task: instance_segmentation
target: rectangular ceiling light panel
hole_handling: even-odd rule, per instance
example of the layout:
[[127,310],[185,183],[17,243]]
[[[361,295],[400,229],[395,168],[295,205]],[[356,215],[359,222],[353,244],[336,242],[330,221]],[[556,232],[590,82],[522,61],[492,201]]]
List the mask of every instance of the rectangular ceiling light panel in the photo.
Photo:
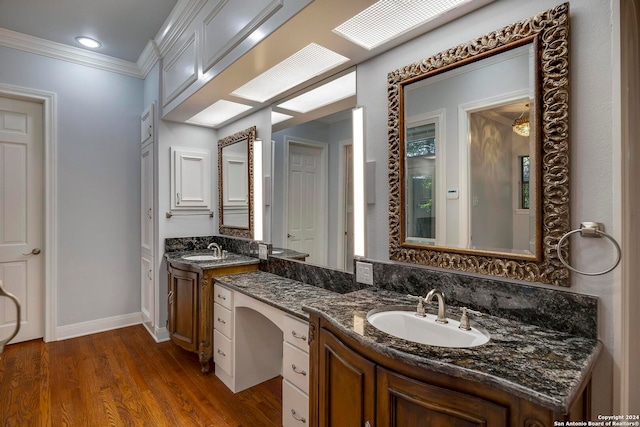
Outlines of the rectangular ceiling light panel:
[[369,50],[373,49],[412,29],[433,19],[444,13],[472,0],[380,0],[347,21],[337,27],[332,31],[348,40]]
[[246,105],[224,100],[220,100],[195,115],[185,122],[189,123],[208,126],[215,126],[228,120],[252,108],[251,106]]
[[305,113],[355,95],[356,93],[356,71],[352,72],[307,92],[283,103],[278,105],[278,107],[296,112]]
[[272,111],[271,114],[271,121],[272,125],[282,122],[289,119],[293,117],[293,116],[286,114],[278,112]]
[[312,42],[307,46],[237,89],[232,94],[239,97],[259,102],[264,102],[287,90],[292,88],[349,60],[348,58]]

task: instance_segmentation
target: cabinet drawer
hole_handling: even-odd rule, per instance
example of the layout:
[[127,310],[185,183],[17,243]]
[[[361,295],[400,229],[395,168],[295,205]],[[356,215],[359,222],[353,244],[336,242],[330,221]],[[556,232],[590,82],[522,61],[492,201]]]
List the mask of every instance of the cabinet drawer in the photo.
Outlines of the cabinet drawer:
[[232,311],[229,310],[217,303],[214,303],[214,328],[230,339],[234,338],[233,337],[233,320]]
[[286,380],[283,380],[283,391],[282,406],[283,410],[282,415],[283,419],[282,420],[283,427],[294,427],[309,426],[309,419],[308,415],[309,411],[309,405],[308,396]]
[[232,341],[214,329],[214,349],[213,353],[216,370],[221,369],[230,376],[233,376],[233,352]]
[[283,366],[282,373],[284,378],[299,388],[299,389],[308,394],[309,376],[309,354],[297,348],[286,342],[283,342]]
[[309,327],[308,323],[289,316],[284,316],[283,324],[284,332],[284,340],[306,352],[310,351],[309,350],[308,340],[307,342]]
[[227,309],[232,310],[233,308],[233,292],[230,290],[218,284],[214,284],[214,301]]

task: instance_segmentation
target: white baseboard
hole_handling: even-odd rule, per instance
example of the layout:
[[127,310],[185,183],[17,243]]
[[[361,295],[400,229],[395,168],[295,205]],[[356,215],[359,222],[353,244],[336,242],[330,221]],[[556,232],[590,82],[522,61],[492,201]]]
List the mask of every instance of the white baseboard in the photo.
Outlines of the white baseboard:
[[155,328],[155,336],[156,342],[162,342],[169,341],[170,339],[169,333],[166,327],[162,328]]
[[155,341],[157,343],[168,341],[170,340],[170,337],[167,328],[154,328],[147,323],[143,323],[143,325],[147,331]]
[[106,331],[125,327],[135,325],[142,323],[142,316],[140,312],[100,319],[63,326],[56,327],[56,340],[62,340]]

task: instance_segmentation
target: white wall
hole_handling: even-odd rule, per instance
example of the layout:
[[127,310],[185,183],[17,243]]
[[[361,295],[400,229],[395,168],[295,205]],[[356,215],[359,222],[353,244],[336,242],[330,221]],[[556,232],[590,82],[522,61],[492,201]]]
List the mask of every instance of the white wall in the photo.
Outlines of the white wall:
[[[619,237],[613,218],[614,170],[612,166],[612,153],[619,141],[613,138],[614,125],[611,113],[613,100],[612,79],[612,51],[611,3],[603,0],[579,0],[571,3],[570,46],[570,83],[571,226],[576,229],[581,221],[596,221],[604,223],[607,232]],[[498,1],[362,64],[357,67],[358,104],[365,107],[366,158],[384,166],[388,161],[387,136],[387,73],[410,63],[427,57],[557,5],[558,1],[542,0],[536,2],[510,0]],[[612,355],[614,336],[614,320],[613,301],[614,276],[610,274],[596,277],[581,276],[573,274],[570,291],[597,295],[600,299],[599,336],[606,345],[594,375],[594,414],[610,414],[612,409]],[[385,166],[377,169],[375,179],[376,203],[367,208],[367,257],[383,260],[388,260],[388,181]],[[594,271],[608,266],[614,254],[607,242],[595,242],[577,238],[571,240],[571,262],[576,266]]]
[[11,49],[0,46],[0,82],[7,84],[57,93],[57,121],[56,125],[58,147],[57,158],[57,259],[57,327],[140,312],[140,159],[140,115],[142,111],[142,80]]

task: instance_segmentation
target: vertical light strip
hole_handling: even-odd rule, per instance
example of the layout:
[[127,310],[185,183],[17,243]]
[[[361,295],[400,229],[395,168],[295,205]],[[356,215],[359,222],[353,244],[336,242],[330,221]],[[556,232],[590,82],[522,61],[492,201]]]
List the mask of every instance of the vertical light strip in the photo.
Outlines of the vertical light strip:
[[365,256],[365,191],[364,130],[364,111],[363,107],[359,107],[352,110],[353,136],[353,160],[354,210],[354,256]]
[[254,140],[253,155],[253,161],[254,173],[253,180],[254,204],[253,208],[254,212],[254,234],[253,239],[257,241],[263,241],[263,235],[263,166],[262,161],[263,157],[263,141],[259,139]]

